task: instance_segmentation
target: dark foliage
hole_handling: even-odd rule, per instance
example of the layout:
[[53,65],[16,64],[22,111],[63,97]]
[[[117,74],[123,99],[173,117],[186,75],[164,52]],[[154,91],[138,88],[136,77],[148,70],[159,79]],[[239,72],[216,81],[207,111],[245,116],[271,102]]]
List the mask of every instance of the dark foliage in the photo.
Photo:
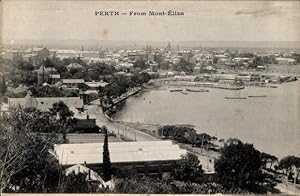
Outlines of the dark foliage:
[[182,156],[182,158],[176,162],[176,164],[174,172],[174,176],[176,180],[182,181],[186,181],[193,182],[200,181],[203,176],[203,171],[201,165],[200,167],[200,162],[197,156],[193,154],[189,153],[185,154],[187,155]]
[[103,159],[102,172],[102,176],[104,181],[108,181],[111,180],[112,171],[110,159],[108,144],[108,132],[106,127],[103,127],[102,129],[105,134],[105,137],[103,147]]
[[260,183],[264,181],[264,177],[261,170],[262,166],[262,161],[260,156],[260,152],[255,149],[252,144],[245,144],[239,141],[235,141],[237,142],[232,142],[228,144],[222,149],[220,158],[215,162],[215,168],[219,182],[227,188],[234,187],[242,188],[243,189]]

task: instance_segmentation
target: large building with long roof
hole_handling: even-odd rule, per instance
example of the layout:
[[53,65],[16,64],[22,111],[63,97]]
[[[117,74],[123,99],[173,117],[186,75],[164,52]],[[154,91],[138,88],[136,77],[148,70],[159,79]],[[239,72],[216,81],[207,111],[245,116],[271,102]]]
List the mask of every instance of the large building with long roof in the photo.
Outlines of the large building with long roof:
[[[146,174],[147,175],[156,175],[164,173],[170,173],[173,171],[175,162],[180,159],[182,155],[186,155],[187,151],[179,148],[179,146],[171,141],[145,141],[141,142],[117,142],[109,143],[109,147],[110,159],[113,167],[129,168],[127,169],[135,168],[137,172]],[[62,144],[54,146],[54,151],[59,162],[64,167],[69,167],[78,164],[83,164],[93,169],[99,169],[102,167],[103,143],[84,143],[82,144]]]

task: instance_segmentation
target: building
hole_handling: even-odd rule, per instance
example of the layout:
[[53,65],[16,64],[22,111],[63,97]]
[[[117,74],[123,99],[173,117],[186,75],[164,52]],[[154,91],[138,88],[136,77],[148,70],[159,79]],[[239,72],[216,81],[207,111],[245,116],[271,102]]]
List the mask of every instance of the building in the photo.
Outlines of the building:
[[35,98],[30,91],[29,91],[25,97],[26,98],[8,98],[8,103],[9,107],[14,107],[19,106],[27,108],[32,107],[38,109],[42,111],[48,111],[53,108],[53,104],[61,101],[65,103],[69,108],[72,107],[76,108],[78,110],[83,110],[84,104],[83,105],[83,100],[78,97],[37,97]]
[[45,47],[40,47],[38,48],[31,48],[27,49],[24,51],[24,55],[25,59],[23,60],[28,60],[30,59],[32,61],[33,65],[38,65],[42,63],[46,58],[50,56],[50,51]]
[[58,78],[60,78],[60,75],[58,74],[56,69],[52,67],[46,67],[43,65],[38,69],[33,71],[36,72],[38,75],[38,84],[42,84],[46,82],[47,83],[54,83],[58,81]]
[[[179,146],[169,141],[163,140],[165,141],[155,141],[133,142],[114,142],[109,144],[110,159],[113,167],[131,169],[135,168],[138,173],[143,173],[147,175],[160,175],[170,173],[172,174],[176,161],[180,159],[182,155],[186,155],[187,151],[179,148]],[[86,143],[84,144],[63,144],[55,145],[54,151],[59,162],[64,168],[79,164],[83,164],[92,169],[97,170],[102,167],[103,143]]]
[[201,73],[203,73],[212,74],[217,72],[217,70],[211,66],[203,66],[205,67],[201,67],[200,72]]
[[100,52],[98,51],[81,51],[80,53],[80,57],[84,57],[95,58],[99,58],[100,56]]
[[3,102],[0,102],[0,116],[2,116],[6,114],[8,114],[9,110],[9,105]]
[[9,49],[5,49],[7,50],[3,50],[3,53],[2,51],[1,55],[4,59],[8,59],[12,60],[14,59],[18,59],[22,58],[22,52],[21,50]]
[[76,58],[80,57],[80,55],[79,51],[75,50],[57,50],[56,53],[56,57],[60,59],[71,58]]
[[84,84],[84,79],[62,79],[60,82],[62,88],[78,89],[79,89],[80,85],[83,84]]
[[78,63],[71,63],[65,67],[68,69],[66,70],[70,71],[72,69],[81,69],[84,67]]
[[[83,112],[75,112],[74,116],[73,116],[75,120],[74,121],[74,130],[75,132],[86,133],[99,133],[100,128],[96,125],[96,116],[88,114],[89,113]],[[74,110],[75,109],[71,110],[74,111]]]
[[294,65],[298,62],[294,59],[290,58],[276,58],[275,60],[279,63],[277,64],[284,65]]

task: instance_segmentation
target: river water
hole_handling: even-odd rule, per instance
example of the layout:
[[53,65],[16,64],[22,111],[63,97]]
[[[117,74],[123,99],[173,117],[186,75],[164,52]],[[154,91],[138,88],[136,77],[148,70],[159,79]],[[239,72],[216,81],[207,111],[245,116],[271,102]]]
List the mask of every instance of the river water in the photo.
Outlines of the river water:
[[[195,125],[200,132],[205,132],[220,138],[227,139],[231,137],[238,138],[245,142],[252,143],[258,150],[270,153],[280,157],[288,155],[296,155],[300,157],[300,81],[280,84],[277,88],[266,88],[248,87],[239,91],[216,89],[209,89],[208,87],[209,92],[188,92],[188,94],[183,94],[179,92],[170,92],[168,87],[158,90],[145,91],[135,96],[128,99],[123,109],[116,114],[115,119],[130,122],[138,122],[156,124],[188,124]],[[224,99],[225,96],[232,97],[247,97],[247,99]],[[267,97],[248,98],[248,95],[266,95]]]

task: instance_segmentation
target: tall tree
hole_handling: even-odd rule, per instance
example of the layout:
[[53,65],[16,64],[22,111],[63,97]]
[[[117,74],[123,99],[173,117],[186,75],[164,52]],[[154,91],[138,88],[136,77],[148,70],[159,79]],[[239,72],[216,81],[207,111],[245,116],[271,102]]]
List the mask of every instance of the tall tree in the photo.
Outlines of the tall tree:
[[215,165],[215,169],[217,173],[217,177],[224,186],[229,188],[231,187],[246,188],[264,181],[261,169],[262,167],[262,162],[260,152],[255,149],[252,144],[245,144],[237,140],[233,142],[227,142],[230,144],[226,144],[222,150],[220,158],[216,161]]
[[[52,118],[45,118],[46,115],[36,110],[29,108],[26,109],[22,108],[12,108],[9,116],[0,116],[0,194],[4,189],[8,190],[14,186],[18,187],[22,191],[42,191],[46,189],[55,187],[55,178],[54,173],[58,173],[53,160],[49,154],[48,149],[53,147],[53,144],[61,142],[59,135],[54,133],[54,134],[42,132],[48,127],[58,125]],[[56,129],[54,128],[50,130],[56,131]]]
[[202,177],[203,171],[198,158],[196,155],[189,153],[185,154],[187,155],[182,156],[182,158],[176,162],[175,170],[175,179],[182,181],[187,181],[194,182]]
[[105,135],[105,137],[103,147],[103,168],[102,166],[103,174],[103,179],[104,181],[108,181],[111,180],[111,171],[112,173],[110,157],[109,153],[108,142],[108,132],[106,127],[104,125],[102,129]]
[[[283,157],[280,161],[278,165],[278,168],[283,170],[288,177],[290,177],[291,174],[294,168],[299,168],[300,168],[300,157],[292,156],[285,156],[287,157]],[[296,177],[297,175],[296,179],[297,179],[299,174],[296,169]]]
[[7,88],[6,84],[5,77],[3,74],[2,76],[0,90],[0,94],[4,95],[6,92]]

